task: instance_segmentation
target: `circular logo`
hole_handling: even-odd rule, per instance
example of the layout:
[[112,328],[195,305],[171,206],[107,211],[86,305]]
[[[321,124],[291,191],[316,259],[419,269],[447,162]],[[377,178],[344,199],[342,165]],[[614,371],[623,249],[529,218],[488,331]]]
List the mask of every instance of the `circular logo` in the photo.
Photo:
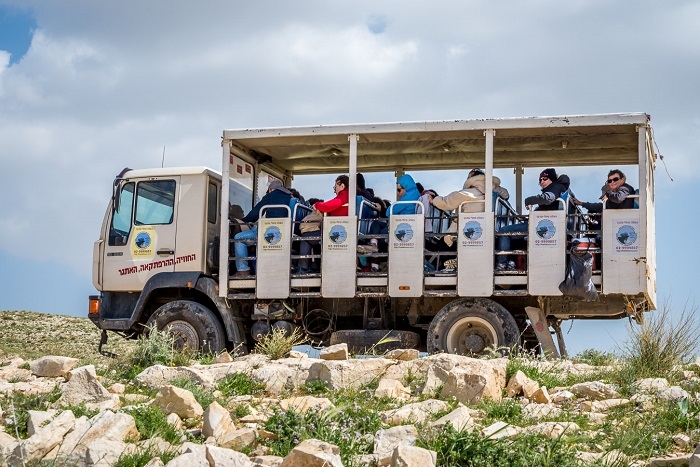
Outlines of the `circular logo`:
[[625,226],[620,227],[616,235],[616,239],[621,245],[625,245],[627,246],[631,245],[635,243],[637,239],[637,233],[633,227],[628,225],[623,225]]
[[278,227],[274,226],[270,226],[266,228],[264,235],[264,239],[268,244],[273,245],[277,244],[281,239],[281,233]]
[[400,223],[397,227],[394,233],[396,239],[402,242],[407,242],[411,240],[413,236],[413,229],[409,224],[405,223]]
[[556,232],[556,229],[552,221],[548,219],[544,219],[539,221],[537,225],[536,232],[539,237],[543,239],[549,239],[553,237]]
[[463,229],[463,233],[466,239],[471,241],[478,240],[481,236],[483,232],[482,228],[479,222],[475,221],[470,221],[465,224]]
[[151,239],[150,235],[146,232],[142,232],[137,235],[135,239],[135,243],[136,247],[140,249],[144,249],[148,248],[151,244]]
[[329,235],[329,239],[333,242],[337,244],[341,244],[345,242],[347,238],[347,232],[344,226],[340,225],[334,225],[330,230]]

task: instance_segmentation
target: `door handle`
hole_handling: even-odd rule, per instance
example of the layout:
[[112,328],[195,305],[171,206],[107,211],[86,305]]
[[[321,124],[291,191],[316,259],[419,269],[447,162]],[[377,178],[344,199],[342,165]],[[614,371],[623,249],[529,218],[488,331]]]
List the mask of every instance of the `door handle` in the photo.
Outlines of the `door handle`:
[[160,249],[162,250],[158,250],[157,253],[159,255],[174,255],[174,250],[164,249]]

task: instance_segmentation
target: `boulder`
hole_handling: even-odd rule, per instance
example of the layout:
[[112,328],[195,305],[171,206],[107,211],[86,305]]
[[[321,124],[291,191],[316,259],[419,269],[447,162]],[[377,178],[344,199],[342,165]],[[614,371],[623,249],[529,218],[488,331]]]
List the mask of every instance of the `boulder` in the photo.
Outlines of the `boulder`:
[[400,361],[409,361],[416,360],[419,356],[419,351],[416,349],[395,349],[388,351],[385,355],[386,358],[392,359]]
[[619,398],[620,396],[616,389],[612,385],[597,381],[592,382],[587,382],[575,384],[571,388],[571,392],[579,396],[595,400],[599,400],[615,398]]
[[135,383],[144,385],[153,389],[157,389],[165,385],[169,385],[171,381],[181,378],[186,378],[198,385],[208,389],[214,385],[214,380],[207,372],[203,371],[199,368],[193,367],[170,367],[162,365],[155,365],[146,369],[134,378]]
[[68,376],[69,372],[77,366],[79,359],[61,356],[45,356],[29,363],[30,369],[33,374],[39,377],[64,377]]
[[639,391],[648,393],[653,394],[658,392],[669,387],[670,386],[667,379],[663,378],[645,378],[634,382],[632,386]]
[[397,446],[402,445],[412,446],[416,443],[418,435],[417,429],[412,425],[403,425],[385,429],[381,429],[376,432],[374,439],[374,453],[378,458],[379,465],[388,465]]
[[291,450],[280,465],[280,467],[344,467],[341,460],[338,447],[329,443],[314,439],[307,439]]
[[405,405],[399,408],[383,412],[383,421],[388,424],[393,425],[398,425],[408,423],[422,423],[426,421],[429,416],[449,408],[449,404],[443,401],[435,399],[429,399],[424,401]]
[[233,359],[229,353],[227,352],[229,351],[225,351],[215,357],[212,363],[216,364],[221,363],[229,363],[233,361]]
[[566,435],[570,436],[580,431],[580,427],[575,422],[543,422],[532,426],[528,427],[527,431],[533,433],[542,435],[551,439],[556,439],[566,434]]
[[432,427],[440,429],[444,429],[449,422],[455,430],[459,432],[466,430],[470,432],[474,429],[475,425],[474,419],[472,418],[470,409],[464,406],[461,406],[444,416],[440,418],[431,424]]
[[223,438],[223,436],[235,431],[235,426],[228,410],[220,405],[218,402],[214,401],[209,406],[203,415],[203,419],[202,434],[206,437],[213,437],[218,440]]
[[398,445],[393,453],[390,466],[393,467],[435,467],[437,460],[437,452],[414,446]]
[[250,459],[255,467],[278,467],[283,463],[284,458],[278,456],[270,455],[262,455],[260,456],[255,456]]
[[517,427],[509,424],[505,422],[500,421],[493,424],[483,429],[481,432],[482,437],[495,440],[496,439],[507,438],[511,439],[519,435],[523,431],[522,428]]
[[531,401],[532,400],[537,403],[542,404],[547,404],[551,403],[551,399],[546,387],[547,386],[540,386],[532,395],[528,397]]
[[500,401],[502,397],[502,392],[505,386],[505,376],[506,364],[504,359],[488,360],[481,360],[471,359],[468,366],[456,368],[451,370],[441,392],[441,397],[453,397],[462,403],[469,404],[476,403],[485,397],[495,401]]
[[285,399],[280,402],[280,407],[285,411],[292,410],[297,413],[304,413],[311,409],[321,411],[335,407],[328,398],[319,398],[312,396],[299,396]]
[[107,440],[100,442],[92,442],[86,451],[86,455],[85,459],[86,465],[93,467],[111,467],[117,462],[121,455],[128,455],[136,452],[136,446],[133,444],[129,444],[122,441],[114,440]]
[[73,429],[75,422],[75,417],[71,411],[65,411],[60,414],[47,425],[38,429],[34,435],[19,443],[13,450],[8,461],[8,466],[22,466],[28,463],[40,460],[55,447],[61,443],[64,437],[69,431]]
[[193,418],[198,417],[203,415],[203,410],[201,406],[196,400],[191,391],[170,385],[167,385],[160,388],[158,393],[153,401],[152,405],[159,407],[166,415],[173,413],[177,414],[182,419]]
[[192,452],[187,452],[174,458],[166,464],[166,467],[210,467],[210,464],[205,455],[204,456],[198,453]]
[[320,350],[320,358],[323,360],[348,360],[348,356],[349,356],[347,343],[341,343],[333,345],[324,348]]
[[88,365],[74,369],[70,373],[70,380],[62,387],[62,395],[55,404],[58,407],[69,405],[75,405],[108,402],[114,401],[113,395],[116,399],[118,405],[118,397],[110,393],[98,380],[96,374],[94,365]]
[[32,436],[44,425],[55,417],[57,411],[53,409],[49,409],[48,411],[40,411],[30,410],[28,411],[29,419],[27,423],[27,432],[28,438]]
[[512,398],[524,393],[525,397],[531,400],[531,396],[539,387],[539,383],[529,378],[519,369],[515,374],[511,376],[506,387],[506,395]]
[[245,448],[250,448],[255,447],[257,440],[257,430],[253,428],[244,427],[222,435],[221,439],[216,439],[220,447],[228,448],[239,451]]
[[233,450],[214,446],[206,446],[206,458],[211,467],[254,467],[255,464],[244,454]]
[[375,391],[375,397],[381,398],[382,397],[386,397],[399,400],[405,400],[410,398],[410,390],[406,389],[398,380],[388,379],[385,378],[380,381],[376,390]]

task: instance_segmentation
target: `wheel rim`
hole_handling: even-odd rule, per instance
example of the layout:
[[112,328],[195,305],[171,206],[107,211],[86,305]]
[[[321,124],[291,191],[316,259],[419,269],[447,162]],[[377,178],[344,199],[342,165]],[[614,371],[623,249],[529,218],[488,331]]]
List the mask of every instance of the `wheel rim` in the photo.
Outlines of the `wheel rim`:
[[197,331],[192,325],[185,321],[178,320],[170,323],[166,326],[166,330],[174,339],[174,344],[177,349],[181,350],[185,348],[188,348],[195,351],[199,351],[199,337]]
[[488,347],[494,347],[498,342],[498,336],[495,328],[487,321],[481,318],[472,316],[463,318],[452,325],[446,337],[446,350],[450,353],[462,354],[481,353]]

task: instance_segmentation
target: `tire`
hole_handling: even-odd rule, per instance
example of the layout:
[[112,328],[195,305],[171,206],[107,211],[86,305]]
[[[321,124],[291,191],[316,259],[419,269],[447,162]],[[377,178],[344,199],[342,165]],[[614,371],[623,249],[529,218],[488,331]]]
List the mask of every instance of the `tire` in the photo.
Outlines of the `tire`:
[[431,321],[428,332],[427,343],[427,351],[431,353],[442,352],[466,355],[487,353],[489,348],[495,349],[505,355],[509,354],[510,350],[519,343],[519,331],[517,323],[511,314],[501,305],[491,300],[485,299],[458,299],[444,306]]
[[184,300],[178,300],[166,304],[157,309],[149,319],[146,325],[150,327],[155,325],[158,330],[167,330],[175,339],[175,344],[178,349],[188,348],[197,352],[217,353],[225,349],[226,341],[225,333],[222,325],[213,312],[206,307],[196,302]]
[[[371,349],[373,353],[381,353],[395,349],[407,349],[416,348],[420,343],[420,337],[417,333],[410,331],[368,330],[356,329],[358,330],[343,330],[334,332],[331,336],[330,341],[330,345],[334,345],[340,343],[347,343],[349,351],[353,353],[361,353],[366,352]],[[377,345],[376,344],[385,337],[398,340]]]

